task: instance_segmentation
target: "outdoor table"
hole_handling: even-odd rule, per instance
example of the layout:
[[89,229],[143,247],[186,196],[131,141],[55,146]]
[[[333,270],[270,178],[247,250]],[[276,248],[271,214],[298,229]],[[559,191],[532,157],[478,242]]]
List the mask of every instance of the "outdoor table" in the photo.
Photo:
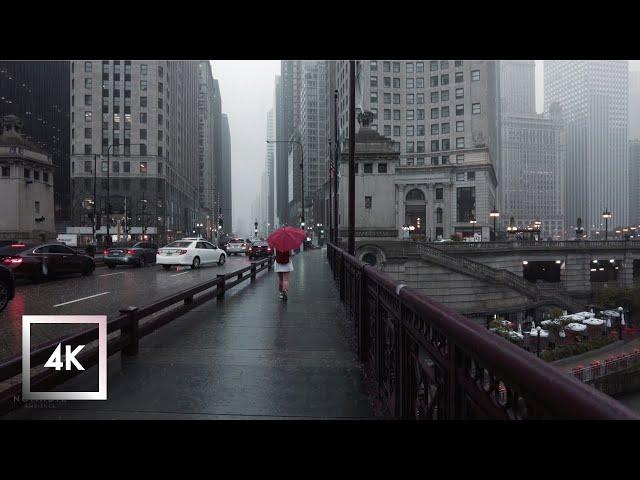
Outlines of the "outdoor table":
[[587,318],[591,318],[595,317],[595,313],[584,311],[586,312],[578,312],[578,313],[574,315],[577,315],[582,316]]
[[565,330],[566,338],[565,343],[576,343],[576,337],[583,337],[587,335],[587,326],[583,324],[579,323],[571,323],[565,326]]
[[602,336],[604,329],[604,325],[605,321],[600,319],[594,318],[588,318],[583,321],[583,324],[587,326],[587,330],[589,338],[596,338]]

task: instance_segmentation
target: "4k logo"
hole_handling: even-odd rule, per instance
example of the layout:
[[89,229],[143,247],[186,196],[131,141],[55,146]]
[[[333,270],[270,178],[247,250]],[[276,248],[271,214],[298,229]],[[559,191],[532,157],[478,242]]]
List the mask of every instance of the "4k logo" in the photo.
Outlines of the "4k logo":
[[[56,316],[24,315],[22,325],[22,398],[26,400],[107,400],[107,339],[106,316],[88,316],[62,315]],[[57,371],[80,371],[79,376],[98,374],[98,391],[31,391],[31,324],[87,324],[87,328],[98,325],[98,365],[97,372],[87,371],[79,359],[79,354],[85,350],[86,345],[65,345],[63,350],[63,342],[58,344],[43,366],[47,369],[53,369]],[[59,388],[64,388],[64,382]]]
[[72,351],[70,345],[66,345],[65,348],[64,363],[62,360],[61,350],[62,344],[58,344],[54,352],[44,365],[44,367],[51,368],[55,368],[55,370],[61,370],[64,366],[66,370],[71,370],[71,363],[79,370],[85,370],[75,357],[86,345],[79,345]]

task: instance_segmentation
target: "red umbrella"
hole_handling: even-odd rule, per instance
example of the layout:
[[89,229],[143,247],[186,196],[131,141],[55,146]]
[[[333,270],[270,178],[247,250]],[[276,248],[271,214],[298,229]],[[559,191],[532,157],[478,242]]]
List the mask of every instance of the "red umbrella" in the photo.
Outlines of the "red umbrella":
[[306,237],[306,233],[303,229],[287,226],[274,231],[267,239],[267,242],[275,249],[282,252],[289,251],[298,248]]

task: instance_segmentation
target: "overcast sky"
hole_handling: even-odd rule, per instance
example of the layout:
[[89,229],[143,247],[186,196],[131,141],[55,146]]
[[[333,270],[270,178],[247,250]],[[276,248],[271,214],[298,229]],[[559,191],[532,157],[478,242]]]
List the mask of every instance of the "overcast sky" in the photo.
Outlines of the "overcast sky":
[[274,105],[274,89],[275,75],[280,74],[280,60],[262,60],[258,61],[242,60],[235,61],[227,60],[211,60],[213,75],[219,82],[222,101],[222,111],[228,115],[230,127],[231,141],[233,207],[234,233],[249,233],[235,230],[242,226],[239,222],[244,221],[244,228],[252,228],[251,205],[257,195],[262,172],[265,164],[266,117],[268,112]]
[[[274,105],[274,83],[275,75],[280,73],[280,60],[251,61],[247,60],[212,60],[213,76],[219,80],[222,100],[222,110],[229,116],[231,139],[233,207],[234,229],[241,227],[248,229],[253,221],[251,214],[251,205],[257,194],[265,161],[266,117],[267,113]],[[538,112],[542,112],[543,100],[543,61],[536,61],[536,105]],[[640,60],[629,61],[631,70],[640,70]],[[238,221],[243,221],[244,225],[240,225]]]

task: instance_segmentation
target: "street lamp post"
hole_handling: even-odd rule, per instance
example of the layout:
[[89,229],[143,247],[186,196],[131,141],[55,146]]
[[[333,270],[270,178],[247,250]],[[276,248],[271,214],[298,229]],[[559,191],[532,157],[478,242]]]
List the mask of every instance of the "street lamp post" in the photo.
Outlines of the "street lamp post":
[[296,143],[300,147],[301,155],[301,161],[300,165],[301,171],[301,199],[302,209],[301,216],[300,220],[301,228],[304,228],[305,220],[305,210],[304,187],[304,151],[303,146],[301,142],[297,140],[266,140],[266,144],[277,143]]
[[622,323],[623,319],[623,308],[621,305],[618,309],[619,315],[620,315],[618,324],[619,330],[619,340],[622,340],[623,338],[623,327]]
[[540,340],[541,328],[539,325],[536,329],[537,333],[537,356],[539,359],[540,355]]
[[611,217],[612,219],[612,213],[606,209],[605,209],[602,214],[602,218],[606,219],[605,220],[605,241],[608,240],[608,221]]
[[472,216],[469,221],[472,226],[472,237],[474,240],[475,242],[475,225],[477,222],[477,221],[474,216]]
[[500,215],[499,211],[494,207],[490,213],[490,217],[494,218],[493,219],[494,227],[493,232],[494,230],[494,241],[497,241],[497,231],[496,227],[497,223],[497,219]]

